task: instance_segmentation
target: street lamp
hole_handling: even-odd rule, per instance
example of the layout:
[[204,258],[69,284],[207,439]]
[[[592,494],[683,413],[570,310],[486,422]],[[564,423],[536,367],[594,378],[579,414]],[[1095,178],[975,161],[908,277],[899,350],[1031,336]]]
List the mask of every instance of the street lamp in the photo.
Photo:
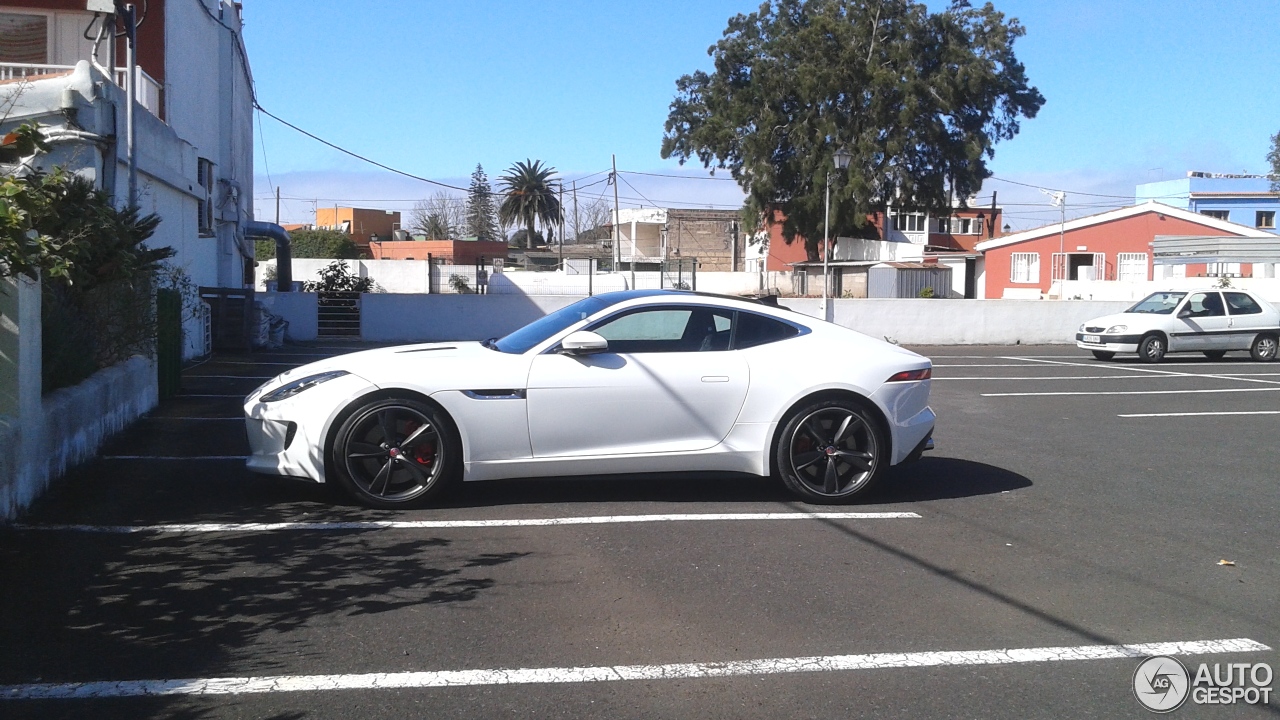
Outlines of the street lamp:
[[[830,202],[830,171],[826,172],[825,205],[823,259],[823,300],[822,304],[824,319],[831,320],[828,316],[830,238],[829,236]],[[841,147],[834,153],[834,165],[837,170],[842,171],[848,168],[852,155],[845,148]]]

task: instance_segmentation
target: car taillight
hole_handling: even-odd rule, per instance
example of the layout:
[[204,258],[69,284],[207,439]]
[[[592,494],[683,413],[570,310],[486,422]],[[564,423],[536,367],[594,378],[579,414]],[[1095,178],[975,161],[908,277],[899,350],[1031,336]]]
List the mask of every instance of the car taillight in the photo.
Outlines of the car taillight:
[[902,382],[926,380],[931,378],[931,368],[924,368],[924,369],[904,371],[891,376],[886,382]]

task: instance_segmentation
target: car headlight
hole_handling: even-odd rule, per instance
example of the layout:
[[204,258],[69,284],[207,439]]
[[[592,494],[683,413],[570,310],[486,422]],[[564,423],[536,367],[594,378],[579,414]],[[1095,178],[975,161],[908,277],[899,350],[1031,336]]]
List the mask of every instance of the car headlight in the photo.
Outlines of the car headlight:
[[260,397],[258,402],[269,403],[287,399],[315,386],[333,379],[350,374],[346,371],[336,370],[308,376],[290,382]]
[[1084,332],[1086,328],[1086,324],[1081,324],[1079,328],[1078,327],[1078,332]]
[[1105,332],[1109,334],[1122,332],[1127,330],[1127,325],[1116,325],[1109,327]]

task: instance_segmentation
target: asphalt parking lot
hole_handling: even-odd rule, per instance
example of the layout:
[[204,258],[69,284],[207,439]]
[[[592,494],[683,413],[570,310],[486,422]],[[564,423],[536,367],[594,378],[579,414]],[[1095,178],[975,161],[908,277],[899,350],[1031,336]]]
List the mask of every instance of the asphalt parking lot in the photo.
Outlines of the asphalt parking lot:
[[[362,509],[316,485],[247,474],[239,398],[275,372],[354,347],[315,345],[246,356],[219,356],[185,371],[182,394],[109,443],[96,460],[74,470],[16,526],[0,530],[0,718],[239,718],[510,717],[710,718],[1145,717],[1131,690],[1138,654],[1178,654],[1186,665],[1280,661],[1280,471],[1280,364],[1174,355],[1162,365],[1099,361],[1068,346],[915,348],[933,359],[937,450],[917,464],[894,470],[870,496],[847,508],[804,506],[771,480],[727,476],[534,480],[465,485],[431,509],[392,513]],[[1267,706],[1182,706],[1179,717],[1276,717],[1280,699]]]

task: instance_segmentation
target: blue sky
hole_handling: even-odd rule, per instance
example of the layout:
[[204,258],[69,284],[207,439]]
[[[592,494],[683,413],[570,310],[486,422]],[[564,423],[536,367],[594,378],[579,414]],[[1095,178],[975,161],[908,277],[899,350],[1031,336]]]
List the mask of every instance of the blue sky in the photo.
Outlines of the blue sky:
[[[755,9],[752,0],[527,3],[491,0],[247,0],[245,36],[261,105],[270,111],[333,142],[405,171],[462,187],[478,162],[493,179],[516,160],[542,159],[582,185],[598,181],[616,152],[619,170],[705,176],[706,172],[659,157],[664,120],[679,76],[711,65],[705,50],[719,38],[730,15]],[[1122,204],[1136,183],[1184,176],[1187,170],[1265,173],[1269,137],[1280,131],[1280,95],[1275,90],[1275,68],[1280,67],[1280,3],[1273,0],[1043,2],[999,0],[994,5],[1028,29],[1015,48],[1047,103],[1015,139],[999,144],[991,166],[997,178],[1067,190],[1069,214],[1075,216]],[[407,209],[440,188],[386,173],[308,139],[263,115],[256,150],[256,208],[259,219],[274,218],[273,186],[282,186],[282,221],[310,222],[315,204]],[[623,175],[623,204],[737,207],[742,197],[734,182]],[[1045,196],[1030,188],[990,179],[981,194],[997,193],[1014,228],[1033,227],[1058,219]],[[596,183],[581,198],[607,189]]]

